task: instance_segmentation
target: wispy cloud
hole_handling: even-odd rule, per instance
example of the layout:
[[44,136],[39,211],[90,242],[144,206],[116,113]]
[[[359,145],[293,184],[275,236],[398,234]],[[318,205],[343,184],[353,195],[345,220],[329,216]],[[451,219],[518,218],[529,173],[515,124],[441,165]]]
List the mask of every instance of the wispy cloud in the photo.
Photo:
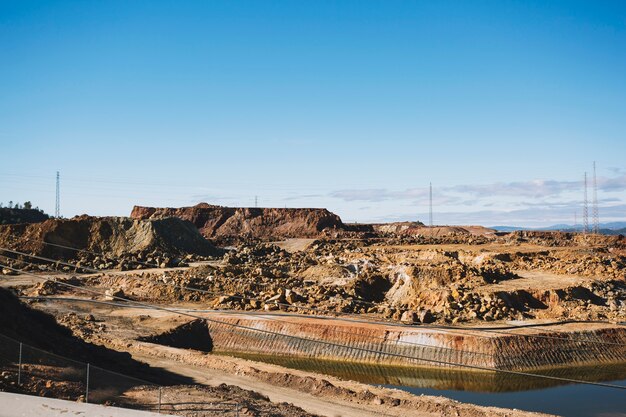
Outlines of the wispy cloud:
[[326,197],[326,195],[324,194],[300,194],[296,195],[282,198],[282,201],[288,202],[289,201],[294,201],[306,199],[313,199],[322,197]]
[[[505,182],[499,182],[488,184],[469,184],[434,188],[435,222],[439,224],[463,224],[544,226],[557,223],[573,223],[575,213],[582,218],[582,205],[583,181],[579,180],[540,180]],[[359,218],[363,221],[383,222],[405,220],[426,219],[429,213],[417,213],[409,211],[404,215],[397,209],[401,207],[422,207],[423,212],[428,202],[428,187],[401,190],[395,190],[383,188],[361,189],[345,189],[332,192],[328,196],[348,203],[359,202],[378,203],[379,209],[373,208],[360,212],[369,212],[368,218]],[[605,194],[599,196],[600,216],[605,221],[624,219],[626,212],[626,173],[621,172],[616,176],[598,178],[598,190]],[[592,197],[590,180],[589,187],[589,199]],[[387,213],[380,213],[384,206],[386,211],[391,208]]]
[[425,198],[428,194],[428,189],[412,188],[401,191],[393,191],[386,189],[348,189],[335,191],[330,193],[330,197],[341,199],[345,201],[365,201],[378,202],[388,200],[404,200]]
[[[467,212],[456,211],[452,212],[435,212],[434,223],[440,225],[460,225],[479,224],[491,226],[500,225],[527,226],[532,227],[545,226],[560,223],[574,224],[574,214],[580,206],[564,206],[562,207],[540,207],[526,208],[506,211],[502,210],[483,210]],[[619,220],[623,220],[626,212],[626,204],[621,204],[608,207],[603,207],[600,211],[600,215],[603,222]],[[428,213],[407,213],[388,216],[378,216],[371,219],[372,222],[389,222],[393,221],[422,220],[428,217]],[[579,216],[578,221],[582,221]]]
[[617,192],[626,190],[626,174],[611,178],[598,178],[598,187],[601,191],[612,192]]
[[[530,180],[532,181],[502,182],[487,184],[469,184],[436,188],[436,194],[439,204],[452,203],[471,205],[475,200],[466,199],[470,196],[477,198],[504,197],[541,199],[539,198],[557,198],[568,192],[582,191],[583,185],[582,180],[573,181],[545,180]],[[383,188],[371,189],[348,189],[338,190],[330,193],[330,197],[348,201],[362,201],[379,202],[389,200],[409,200],[413,199],[422,200],[426,199],[428,195],[427,187],[413,188],[397,191]],[[626,174],[615,177],[598,179],[598,190],[605,192],[620,192],[626,190]],[[465,200],[458,197],[465,195]]]
[[538,198],[559,195],[567,191],[572,191],[581,188],[581,181],[575,181],[537,180],[532,181],[518,182],[501,182],[483,185],[462,185],[445,188],[444,191],[450,191],[478,196],[508,196]]

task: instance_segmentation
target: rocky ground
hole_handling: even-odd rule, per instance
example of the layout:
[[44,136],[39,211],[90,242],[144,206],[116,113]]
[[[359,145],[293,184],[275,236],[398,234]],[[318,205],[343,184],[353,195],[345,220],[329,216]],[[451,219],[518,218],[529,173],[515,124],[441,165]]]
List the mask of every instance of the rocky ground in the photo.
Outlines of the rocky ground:
[[[198,302],[211,308],[253,311],[288,311],[311,314],[354,314],[407,323],[455,323],[542,318],[623,321],[626,314],[626,258],[605,248],[571,247],[541,247],[528,244],[506,245],[495,243],[480,245],[384,245],[367,241],[316,240],[302,251],[290,252],[274,244],[266,243],[243,245],[227,253],[221,260],[187,268],[122,274],[106,273],[77,280],[80,284],[106,289],[134,299],[157,302]],[[48,295],[62,289],[49,289],[50,283],[35,288],[29,295]]]
[[[190,212],[172,209],[177,217],[165,217],[169,212],[139,208],[134,211],[136,219],[79,217],[70,220],[52,219],[37,223],[0,226],[0,247],[60,260],[53,263],[3,251],[0,264],[33,272],[36,276],[16,275],[10,268],[3,269],[0,284],[28,297],[64,296],[102,302],[117,301],[121,298],[196,309],[259,312],[276,312],[331,316],[345,315],[411,325],[504,323],[538,319],[624,322],[626,318],[626,242],[623,236],[600,236],[565,233],[526,232],[500,233],[480,227],[426,227],[419,223],[400,223],[388,225],[346,225],[327,211],[233,211],[211,206],[193,208],[194,218],[184,219]],[[221,378],[247,390],[260,383],[273,398],[294,398],[307,406],[309,412],[323,406],[327,416],[333,407],[344,407],[345,415],[377,415],[368,408],[378,406],[393,415],[404,415],[411,410],[421,410],[414,415],[494,415],[487,411],[438,400],[418,400],[384,391],[377,392],[315,377],[275,369],[263,373],[238,363],[225,367],[221,362],[185,352],[193,346],[147,348],[147,343],[137,341],[138,336],[149,336],[147,329],[165,331],[184,322],[168,322],[169,328],[155,329],[157,311],[113,319],[106,314],[96,314],[93,305],[78,310],[74,304],[73,310],[52,309],[58,323],[72,331],[72,337],[138,355],[157,366],[166,365],[175,372],[176,366],[166,360],[182,361],[190,367],[186,375],[200,378],[201,372],[221,370]],[[238,398],[250,415],[309,415],[301,409],[267,400],[263,395],[228,386],[196,387],[186,383],[170,390],[174,398],[210,397],[216,403]],[[46,348],[65,349],[48,330],[24,332],[29,325],[0,317],[1,330]],[[57,388],[57,395],[80,400],[81,385],[47,383],[47,379],[27,380],[24,388],[41,395]],[[145,406],[150,388],[138,388],[128,397]],[[14,375],[8,367],[0,377],[0,388],[11,389]],[[147,369],[127,356],[120,357],[130,370]],[[221,249],[201,236],[201,231],[232,247]],[[342,400],[331,406],[318,399],[327,395]],[[285,397],[281,390],[296,387],[301,391]],[[244,379],[230,379],[229,372],[246,374]],[[100,351],[104,362],[116,352]],[[150,356],[149,349],[159,350],[160,360]],[[104,297],[85,292],[80,288],[102,292]],[[193,415],[194,409],[176,411],[185,415]],[[85,347],[78,355],[97,352]],[[43,242],[81,249],[81,251],[50,245]],[[40,370],[53,376],[54,368]],[[209,211],[215,218],[202,217]],[[315,398],[301,397],[302,392]],[[249,230],[263,231],[256,235]]]

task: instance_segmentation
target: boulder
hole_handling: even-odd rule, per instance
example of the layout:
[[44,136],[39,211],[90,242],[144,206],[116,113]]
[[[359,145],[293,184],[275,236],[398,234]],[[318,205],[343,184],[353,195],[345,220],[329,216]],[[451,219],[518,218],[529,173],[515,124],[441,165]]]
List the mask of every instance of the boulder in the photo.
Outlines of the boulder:
[[411,310],[407,310],[402,313],[400,320],[402,323],[409,324],[414,324],[416,323],[418,318],[416,312]]

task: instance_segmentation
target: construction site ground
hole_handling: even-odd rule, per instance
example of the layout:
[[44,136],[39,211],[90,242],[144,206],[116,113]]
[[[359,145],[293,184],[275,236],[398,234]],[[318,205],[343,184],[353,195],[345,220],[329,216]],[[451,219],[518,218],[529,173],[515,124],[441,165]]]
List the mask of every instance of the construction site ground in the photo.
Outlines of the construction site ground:
[[[371,416],[377,415],[454,416],[519,416],[532,414],[524,411],[482,407],[435,396],[417,396],[407,392],[258,361],[153,343],[144,339],[165,334],[198,318],[261,325],[286,322],[294,328],[324,326],[354,332],[393,331],[400,329],[424,335],[452,333],[451,341],[474,338],[478,340],[471,347],[480,351],[490,340],[528,337],[528,351],[546,349],[546,363],[557,368],[568,364],[551,351],[552,339],[573,338],[584,344],[590,336],[605,343],[604,334],[621,335],[626,314],[623,248],[608,248],[601,245],[555,245],[531,236],[522,242],[497,238],[480,244],[460,243],[408,243],[403,239],[291,239],[269,243],[254,243],[238,245],[218,256],[182,262],[164,253],[158,253],[160,267],[143,266],[139,269],[128,268],[136,260],[125,254],[123,267],[115,268],[114,257],[83,256],[79,261],[91,269],[67,268],[65,273],[54,272],[54,266],[41,262],[33,267],[23,256],[14,261],[12,268],[29,267],[29,275],[0,275],[0,287],[15,289],[30,306],[48,312],[81,339],[132,355],[134,359],[185,377],[202,386],[224,387],[210,393],[188,384],[164,388],[173,405],[179,398],[219,398],[228,394],[230,400],[251,402],[250,416],[271,409],[284,415]],[[134,404],[148,403],[155,395],[149,388],[126,392],[127,399]],[[126,298],[162,308],[156,309],[122,301]],[[169,410],[179,415],[193,415],[193,410]],[[67,288],[55,281],[70,282],[78,288]],[[531,338],[539,333],[548,335],[545,341]],[[153,255],[142,255],[143,263]],[[217,253],[217,249],[207,248],[208,253]]]

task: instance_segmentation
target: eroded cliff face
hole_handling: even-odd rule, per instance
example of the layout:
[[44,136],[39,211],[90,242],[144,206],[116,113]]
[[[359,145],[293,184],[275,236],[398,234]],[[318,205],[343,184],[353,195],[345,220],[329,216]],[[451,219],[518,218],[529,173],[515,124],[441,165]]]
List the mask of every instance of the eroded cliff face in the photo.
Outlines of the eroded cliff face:
[[135,206],[130,216],[135,219],[156,219],[170,217],[177,217],[181,219],[190,221],[198,228],[202,235],[208,238],[253,238],[265,240],[288,238],[316,238],[321,236],[325,230],[344,230],[344,225],[338,216],[325,209],[309,208],[235,208],[218,206],[202,203],[192,207],[170,208],[159,208]]

